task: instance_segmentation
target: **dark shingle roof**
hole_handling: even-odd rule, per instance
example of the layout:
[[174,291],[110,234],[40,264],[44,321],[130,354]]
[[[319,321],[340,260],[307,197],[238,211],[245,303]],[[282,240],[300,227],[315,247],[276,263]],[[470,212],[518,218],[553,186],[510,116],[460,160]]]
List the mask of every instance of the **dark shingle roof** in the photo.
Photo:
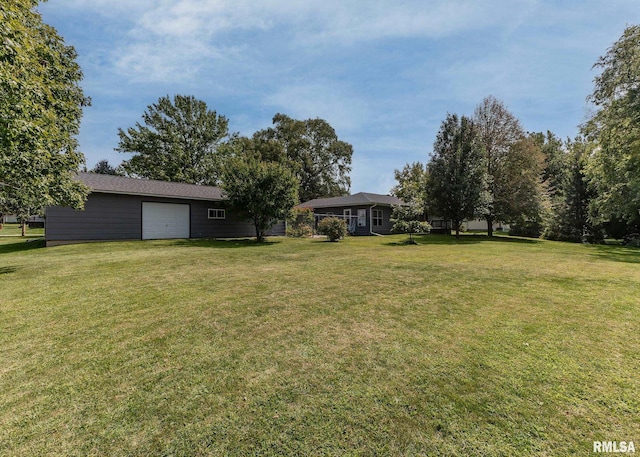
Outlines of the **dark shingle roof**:
[[373,204],[385,206],[397,205],[404,204],[404,202],[398,198],[393,196],[361,192],[349,196],[325,198],[311,200],[300,204],[299,207],[306,208],[324,208],[348,206],[367,205],[373,205]]
[[78,179],[86,185],[93,191],[103,193],[136,195],[202,200],[214,201],[225,200],[221,188],[212,186],[204,186],[189,184],[172,182],[149,180],[93,173],[78,173]]

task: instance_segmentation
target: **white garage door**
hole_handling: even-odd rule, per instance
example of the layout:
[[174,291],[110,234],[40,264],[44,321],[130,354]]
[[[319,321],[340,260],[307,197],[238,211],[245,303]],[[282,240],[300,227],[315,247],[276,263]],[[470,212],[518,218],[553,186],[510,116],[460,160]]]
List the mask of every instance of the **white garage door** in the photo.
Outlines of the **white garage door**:
[[179,204],[148,202],[142,202],[142,239],[158,239],[181,238],[189,238],[189,223],[190,209],[188,204]]

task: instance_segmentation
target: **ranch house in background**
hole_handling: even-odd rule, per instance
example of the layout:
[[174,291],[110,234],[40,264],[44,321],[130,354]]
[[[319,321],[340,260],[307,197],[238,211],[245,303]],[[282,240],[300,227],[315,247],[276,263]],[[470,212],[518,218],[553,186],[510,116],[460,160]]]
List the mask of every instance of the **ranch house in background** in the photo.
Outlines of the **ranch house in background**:
[[344,219],[351,235],[385,235],[391,233],[391,225],[390,218],[392,210],[392,205],[401,205],[405,203],[398,198],[393,196],[361,192],[350,196],[314,199],[300,204],[299,208],[309,208],[313,210],[316,223],[323,218],[332,216]]
[[[130,178],[92,173],[79,173],[77,178],[91,189],[84,210],[78,211],[68,207],[55,206],[46,208],[45,225],[46,246],[92,241],[187,238],[230,238],[255,236],[255,229],[252,223],[242,218],[239,211],[228,205],[221,189],[217,187]],[[280,222],[271,230],[270,235],[284,235],[284,222]]]

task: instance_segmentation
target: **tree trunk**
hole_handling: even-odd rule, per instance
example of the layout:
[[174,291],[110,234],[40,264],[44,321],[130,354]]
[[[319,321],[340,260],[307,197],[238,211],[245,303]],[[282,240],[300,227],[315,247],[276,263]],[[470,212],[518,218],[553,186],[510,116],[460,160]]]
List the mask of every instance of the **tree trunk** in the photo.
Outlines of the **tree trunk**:
[[261,225],[262,226],[258,220],[254,220],[254,224],[256,231],[256,240],[259,244],[265,240],[265,232],[261,229]]
[[486,218],[487,224],[487,233],[489,237],[492,237],[493,235],[493,219],[492,217],[488,217]]
[[26,221],[22,221],[21,230],[21,236],[24,237],[26,236],[27,226],[27,225]]

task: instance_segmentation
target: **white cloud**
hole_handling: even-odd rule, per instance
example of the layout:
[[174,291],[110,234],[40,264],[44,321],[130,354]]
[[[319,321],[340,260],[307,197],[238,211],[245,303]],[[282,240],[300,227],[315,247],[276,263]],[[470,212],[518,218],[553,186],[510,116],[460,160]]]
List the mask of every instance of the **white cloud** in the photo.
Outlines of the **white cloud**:
[[[200,70],[237,54],[239,41],[274,54],[283,51],[279,46],[305,53],[319,47],[351,46],[356,43],[401,37],[441,37],[461,31],[491,26],[523,14],[522,2],[498,1],[491,9],[476,0],[457,1],[412,1],[400,3],[389,0],[374,2],[331,0],[320,1],[291,0],[285,3],[275,0],[257,2],[245,0],[144,0],[133,2],[118,0],[72,0],[71,4],[80,9],[91,9],[111,19],[114,25],[123,31],[112,50],[115,68],[137,81],[188,80]],[[236,36],[248,31],[252,32],[252,36]],[[268,49],[270,42],[275,49]]]
[[321,17],[321,22],[317,30],[311,36],[312,40],[353,43],[388,38],[426,37],[435,38],[450,35],[463,30],[476,30],[501,23],[509,18],[510,22],[523,14],[523,4],[532,3],[527,1],[518,3],[507,1],[494,2],[491,7],[487,7],[486,3],[469,0],[465,1],[420,1],[399,3],[387,1],[379,2],[349,2],[333,1]]
[[337,130],[339,135],[343,132],[355,131],[366,124],[370,115],[370,110],[368,102],[362,100],[345,88],[336,83],[325,82],[327,83],[306,83],[283,86],[274,93],[263,98],[264,104],[273,106],[285,114],[302,119],[319,117],[326,120]]

